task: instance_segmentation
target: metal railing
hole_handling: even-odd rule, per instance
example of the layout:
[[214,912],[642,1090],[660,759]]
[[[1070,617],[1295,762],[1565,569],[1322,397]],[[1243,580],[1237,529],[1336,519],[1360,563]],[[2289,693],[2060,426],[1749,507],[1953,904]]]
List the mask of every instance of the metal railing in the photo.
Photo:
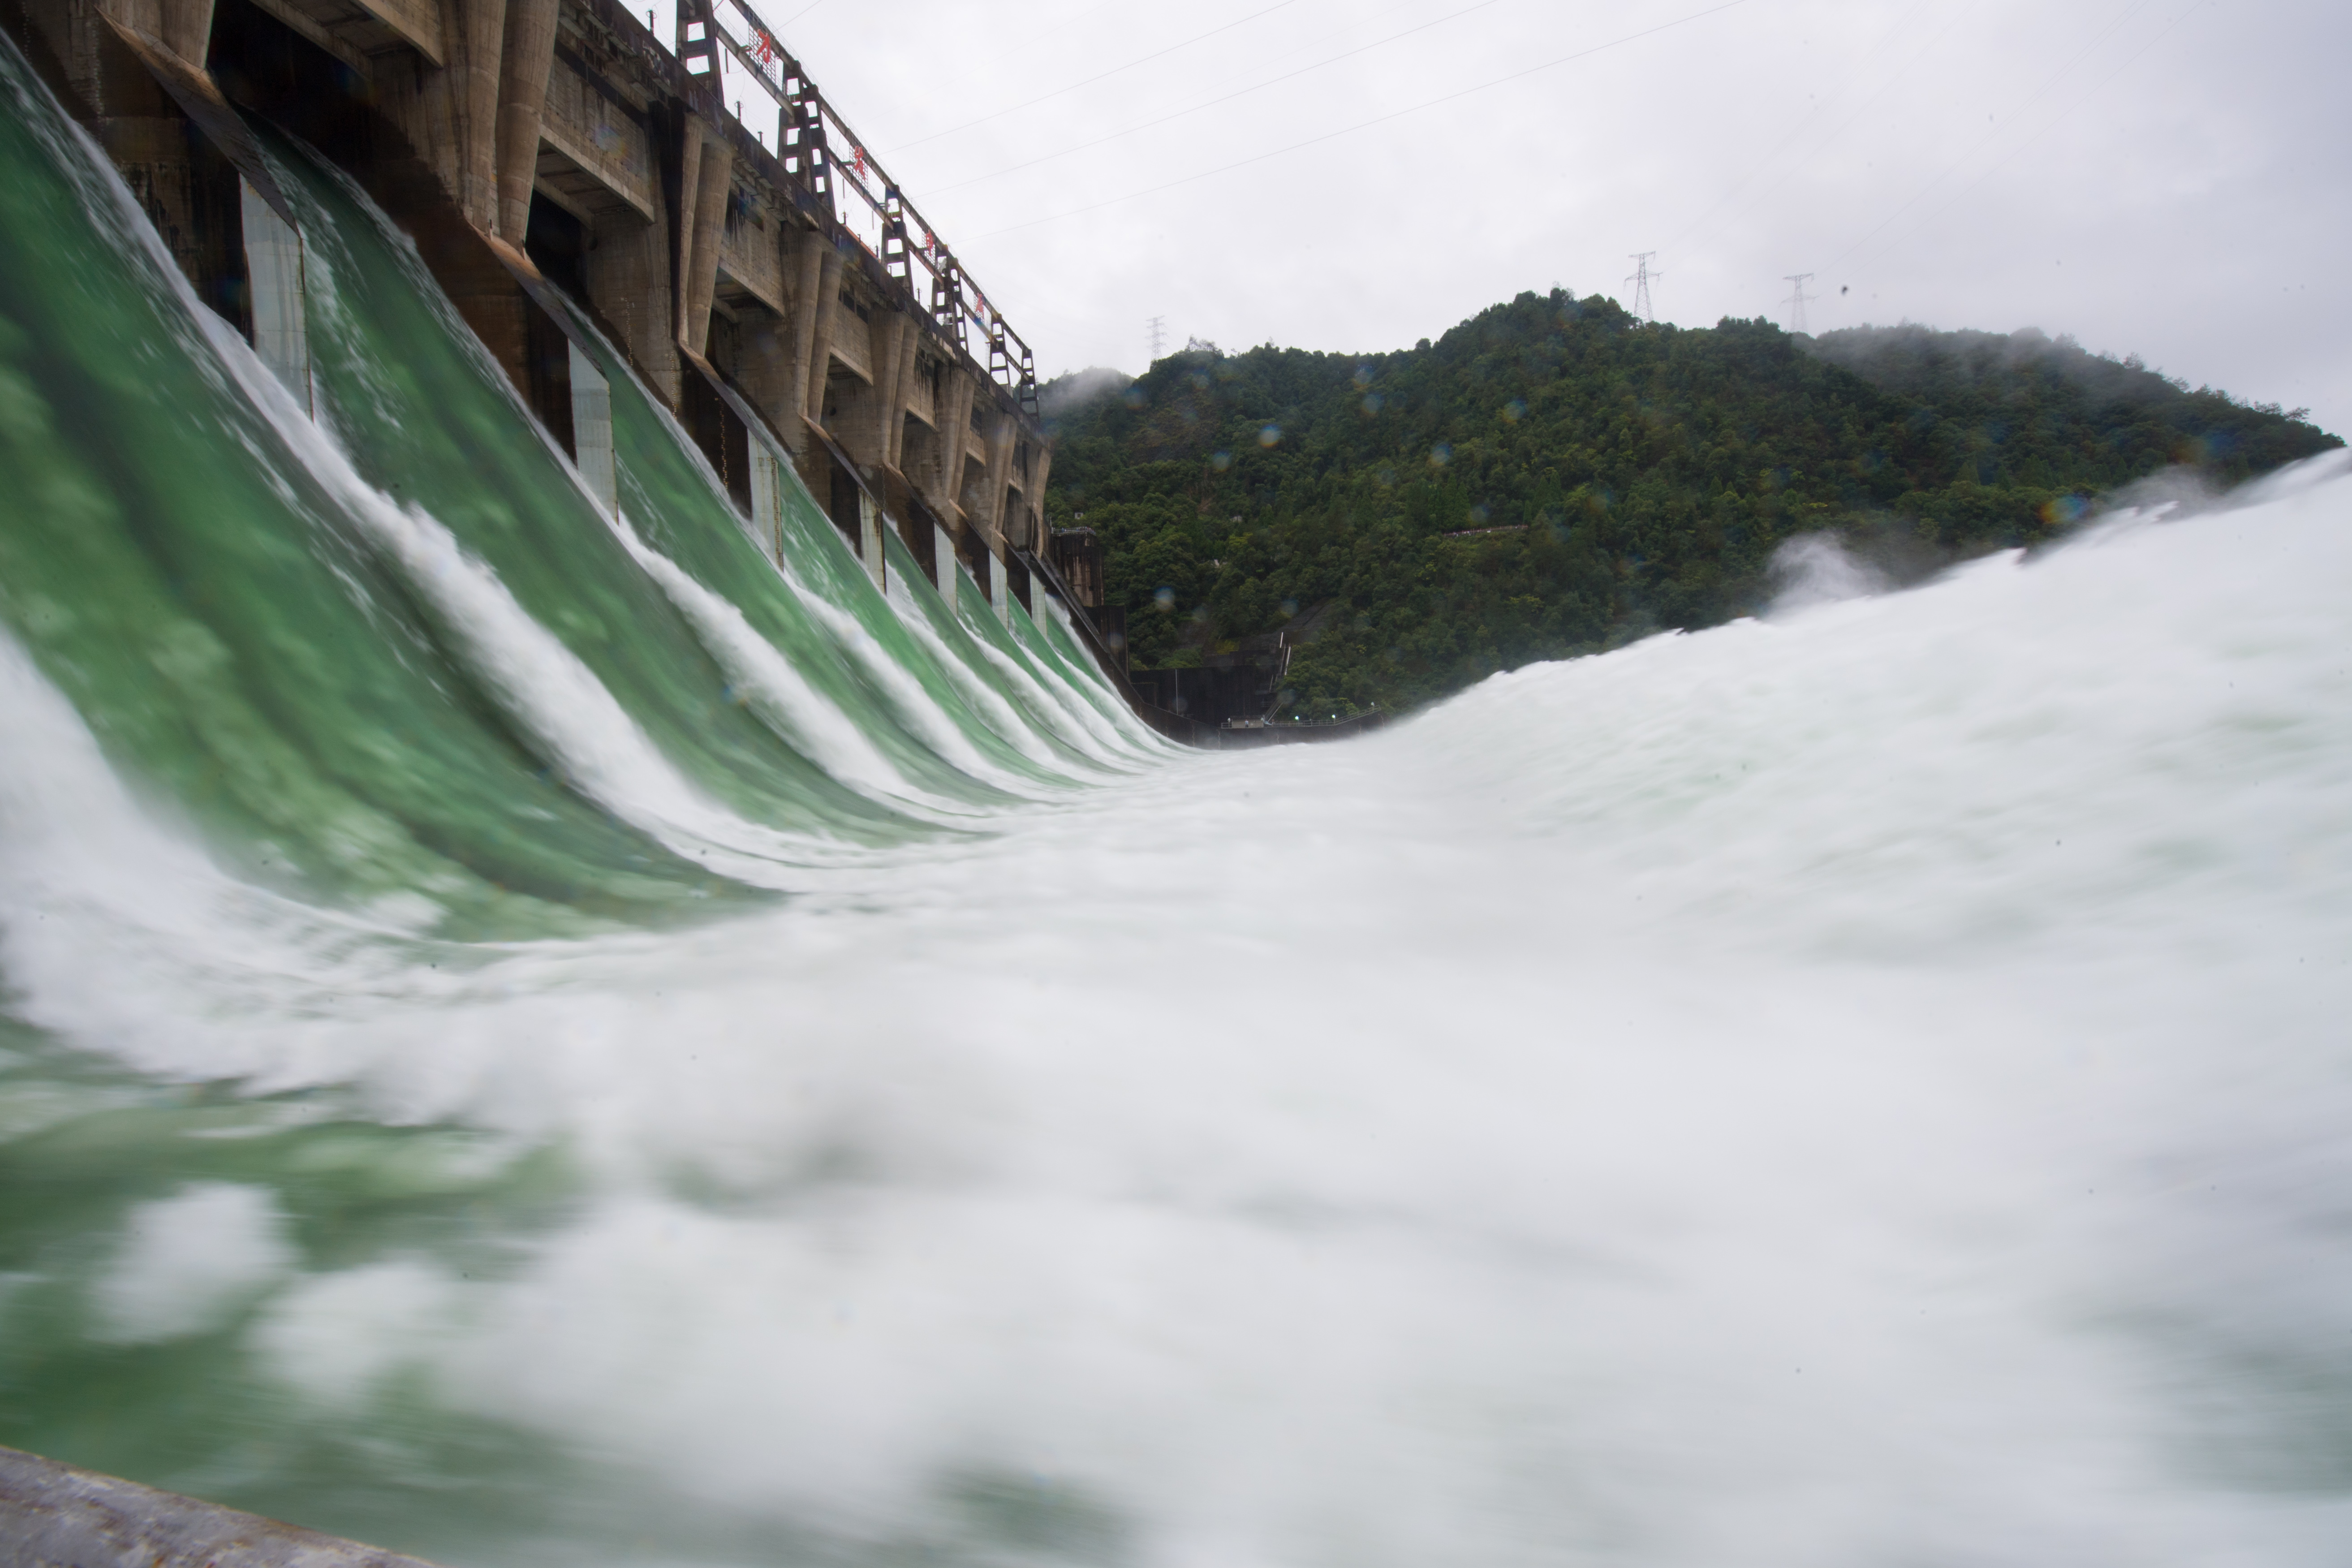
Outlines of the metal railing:
[[677,14],[677,57],[691,76],[717,76],[722,48],[774,100],[779,114],[775,151],[783,168],[829,215],[834,227],[865,248],[957,348],[1034,417],[1038,413],[1034,354],[833,106],[747,0],[679,0]]

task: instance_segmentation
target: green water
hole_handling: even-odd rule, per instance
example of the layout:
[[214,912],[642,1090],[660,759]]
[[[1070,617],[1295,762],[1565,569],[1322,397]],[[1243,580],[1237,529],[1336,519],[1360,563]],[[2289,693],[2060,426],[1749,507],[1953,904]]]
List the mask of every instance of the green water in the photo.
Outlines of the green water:
[[[306,233],[311,349],[321,421],[340,436],[362,478],[387,495],[424,510],[491,571],[523,609],[583,662],[664,754],[732,811],[765,823],[869,840],[908,830],[796,753],[728,692],[728,681],[667,599],[602,525],[558,450],[536,436],[508,380],[472,340],[407,246],[385,232],[348,192],[304,158],[276,159]],[[736,532],[723,520],[693,512],[691,487],[655,482],[652,513],[680,539]]]
[[[287,942],[184,959],[189,970],[244,975],[195,1011],[124,1026],[110,1057],[69,1043],[110,1033],[0,1007],[0,1443],[421,1552],[562,1558],[580,1542],[608,1548],[660,1514],[659,1556],[773,1552],[779,1526],[697,1515],[649,1481],[520,1426],[457,1411],[394,1375],[353,1413],[320,1410],[255,1367],[267,1293],[228,1291],[181,1324],[107,1329],[106,1280],[154,1205],[261,1193],[276,1264],[326,1277],[422,1259],[465,1286],[495,1284],[598,1190],[564,1131],[500,1135],[434,1110],[387,1115],[382,1092],[289,1068],[266,1040],[340,1034],[547,944],[618,939],[761,910],[820,870],[987,832],[992,816],[1139,766],[1150,749],[1098,717],[1116,698],[1049,622],[1003,625],[964,579],[962,604],[945,604],[894,537],[885,595],[784,465],[777,537],[756,539],[671,417],[582,320],[611,385],[622,517],[604,519],[400,235],[346,180],[266,126],[257,129],[304,234],[315,425],[286,405],[226,328],[199,309],[122,191],[12,50],[0,49],[0,627],[78,718],[144,817],[223,874],[222,907]],[[0,825],[38,862],[35,807],[0,796]],[[744,627],[791,700],[743,679]],[[72,895],[19,867],[20,913]],[[91,961],[172,969],[163,939]],[[213,1068],[168,1066],[181,1038],[217,1045]]]
[[204,326],[157,255],[118,238],[123,198],[64,147],[65,129],[12,58],[5,88],[14,100],[0,132],[0,487],[12,500],[0,542],[0,616],[120,763],[205,828],[217,851],[256,879],[352,901],[395,892],[428,896],[459,930],[573,930],[584,915],[643,920],[682,912],[730,891],[562,786],[439,642],[409,586],[354,537],[331,496],[220,370]]
[[612,353],[620,515],[604,518],[388,227],[292,143],[271,142],[312,243],[316,423],[186,290],[108,169],[0,47],[0,1442],[467,1568],[1665,1568],[2203,1563],[2338,1568],[2352,1533],[2345,1014],[2350,1006],[2352,474],[2315,464],[2201,514],[2125,517],[2033,559],[1987,559],[1931,584],[1509,673],[1365,742],[1219,755],[1163,750],[1118,707],[1061,621],[934,590],[894,542],[880,587],[805,495],[753,527]]
[[[63,148],[64,126],[13,65],[0,251],[11,286],[0,321],[0,477],[23,501],[0,543],[0,608],[46,675],[64,689],[114,759],[196,820],[241,872],[292,891],[356,904],[390,893],[430,899],[447,936],[561,931],[597,919],[656,920],[751,896],[587,800],[467,643],[469,630],[396,562],[217,363],[218,326],[201,321],[152,250],[121,242],[120,193]],[[341,179],[276,140],[272,159],[304,226],[318,419],[364,485],[436,524],[587,671],[667,763],[729,814],[788,833],[852,846],[901,843],[940,829],[831,775],[764,719],[597,511],[402,238]],[[1062,658],[1031,656],[981,603],[948,616],[893,540],[936,642],[916,639],[786,468],[781,564],[767,559],[671,421],[607,349],[625,525],[735,610],[919,793],[989,808],[1012,797],[926,742],[945,726],[999,775],[1049,788],[1092,771],[1065,709],[1108,696]],[[983,639],[1016,664],[1018,675],[979,650]],[[979,710],[975,684],[1001,699]]]

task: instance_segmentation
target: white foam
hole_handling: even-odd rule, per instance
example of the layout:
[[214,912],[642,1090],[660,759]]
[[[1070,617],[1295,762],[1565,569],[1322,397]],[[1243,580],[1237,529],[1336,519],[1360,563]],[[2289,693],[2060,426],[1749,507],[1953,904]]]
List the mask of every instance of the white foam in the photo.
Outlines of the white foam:
[[1149,755],[1165,757],[1173,744],[1150,729],[1133,710],[1125,699],[1114,689],[1093,657],[1083,650],[1067,611],[1059,601],[1046,596],[1040,601],[1062,634],[1064,657],[1076,668],[1076,680],[1082,696],[1106,715],[1131,747]]
[[[1139,778],[1004,816],[994,840],[875,862],[791,907],[700,930],[490,953],[461,981],[386,973],[320,1020],[251,982],[237,1030],[150,1026],[143,1059],[194,1072],[268,1053],[278,1081],[353,1082],[385,1121],[450,1118],[572,1148],[585,1173],[580,1212],[520,1241],[511,1271],[456,1289],[435,1259],[391,1258],[417,1309],[373,1314],[357,1274],[292,1287],[251,1342],[264,1365],[364,1430],[385,1369],[411,1369],[449,1415],[507,1420],[663,1479],[704,1509],[1017,1557],[960,1498],[1017,1482],[1115,1519],[1136,1563],[1833,1564],[2162,1561],[2330,1568],[2352,1526],[2344,1484],[2321,1464],[2347,1382],[2343,1020],[2352,1006],[2352,483],[2336,481],[2042,555],[1987,561],[1922,589],[1515,672],[1361,742],[1176,759]],[[9,881],[9,980],[79,1043],[111,1049],[114,1013],[57,1000],[130,988],[155,1018],[207,1016],[230,981],[208,966],[121,971],[77,942],[19,940],[22,882]],[[9,808],[8,855],[107,829],[57,792]]]
[[976,716],[1022,754],[1053,773],[1067,774],[1070,764],[1046,743],[1036,727],[1026,721],[1005,696],[990,685],[973,667],[957,654],[919,605],[903,597],[892,600],[902,625],[926,651]]
[[[856,658],[904,721],[941,753],[993,783],[1010,783],[1010,776],[990,766],[912,676],[849,611],[831,603],[814,588],[788,574],[785,579],[809,614],[831,633],[837,645]],[[995,725],[1002,736],[1032,759],[1056,767],[1058,761],[1034,731],[1001,703],[982,705],[982,716],[1010,720]],[[952,674],[961,672],[961,662],[934,635],[924,643]],[[969,695],[981,687],[975,676],[955,682]],[[918,617],[901,615],[901,624],[912,626]]]
[[751,628],[740,609],[698,583],[667,556],[648,546],[625,515],[614,521],[614,531],[630,554],[679,609],[735,685],[786,739],[834,777],[870,796],[895,805],[916,805],[929,812],[954,808],[914,787],[837,705],[821,694],[778,650]]
[[252,1342],[272,1372],[312,1402],[364,1415],[367,1398],[390,1373],[418,1363],[412,1351],[448,1333],[452,1313],[461,1298],[457,1282],[445,1272],[415,1258],[397,1258],[303,1279],[276,1300],[253,1332]]
[[1109,763],[1113,755],[1098,729],[1099,716],[1081,712],[1075,696],[1052,689],[1023,662],[997,647],[983,628],[972,625],[959,604],[957,609],[973,646],[1012,687],[1031,696],[1031,710],[1038,715],[1042,724],[1083,757],[1098,764]]
[[217,1328],[290,1267],[294,1257],[272,1194],[261,1187],[225,1183],[191,1184],[169,1198],[132,1205],[121,1242],[92,1289],[96,1338],[121,1343],[154,1342]]

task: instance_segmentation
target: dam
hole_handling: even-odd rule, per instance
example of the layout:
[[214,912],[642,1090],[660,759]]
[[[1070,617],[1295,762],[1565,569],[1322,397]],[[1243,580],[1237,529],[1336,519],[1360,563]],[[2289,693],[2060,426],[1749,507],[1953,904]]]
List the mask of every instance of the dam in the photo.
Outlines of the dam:
[[1853,585],[1730,624],[1510,671],[1340,746],[1181,746],[1117,678],[1083,541],[1039,537],[1045,465],[1020,340],[908,211],[905,270],[847,132],[736,118],[697,85],[698,43],[813,89],[737,12],[655,41],[628,13],[223,0],[210,11],[12,5],[0,45],[0,1563],[664,1568],[1854,1568],[2173,1562],[2338,1568],[2352,1525],[2347,1458],[2352,867],[2352,473],[2327,455],[2227,495],[2152,501],[1894,593]]
[[[945,590],[960,566],[999,608],[1050,591],[1068,603],[1074,627],[1123,680],[1117,647],[1098,630],[1100,570],[1062,560],[1041,512],[1053,453],[1037,419],[1034,355],[761,17],[738,0],[682,6],[667,48],[627,7],[599,0],[10,0],[12,34],[115,163],[200,296],[234,322],[291,384],[306,381],[300,228],[238,112],[264,115],[327,153],[413,238],[434,277],[565,454],[609,492],[611,457],[604,391],[572,317],[583,311],[688,432],[752,528],[775,548],[783,467],[789,467],[878,580],[887,570],[880,532],[898,535],[921,573]],[[719,91],[722,50],[769,99],[746,120]],[[1093,594],[1077,600],[1064,582],[1066,569]]]

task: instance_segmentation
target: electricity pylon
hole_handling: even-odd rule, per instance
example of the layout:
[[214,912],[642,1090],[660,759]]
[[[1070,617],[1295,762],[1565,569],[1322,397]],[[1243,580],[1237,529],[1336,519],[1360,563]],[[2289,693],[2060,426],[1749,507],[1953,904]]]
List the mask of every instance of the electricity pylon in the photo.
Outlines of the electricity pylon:
[[1625,279],[1635,286],[1633,311],[1637,317],[1654,322],[1655,319],[1650,286],[1653,281],[1663,279],[1663,273],[1652,269],[1650,264],[1658,253],[1652,251],[1632,255],[1637,263],[1637,272]]
[[1785,280],[1792,282],[1792,294],[1785,303],[1790,307],[1790,331],[1802,335],[1808,331],[1805,306],[1808,301],[1818,297],[1808,295],[1804,290],[1804,284],[1815,275],[1809,273],[1784,276]]
[[1150,358],[1153,363],[1162,357],[1164,343],[1164,316],[1155,315],[1148,321],[1151,342]]

